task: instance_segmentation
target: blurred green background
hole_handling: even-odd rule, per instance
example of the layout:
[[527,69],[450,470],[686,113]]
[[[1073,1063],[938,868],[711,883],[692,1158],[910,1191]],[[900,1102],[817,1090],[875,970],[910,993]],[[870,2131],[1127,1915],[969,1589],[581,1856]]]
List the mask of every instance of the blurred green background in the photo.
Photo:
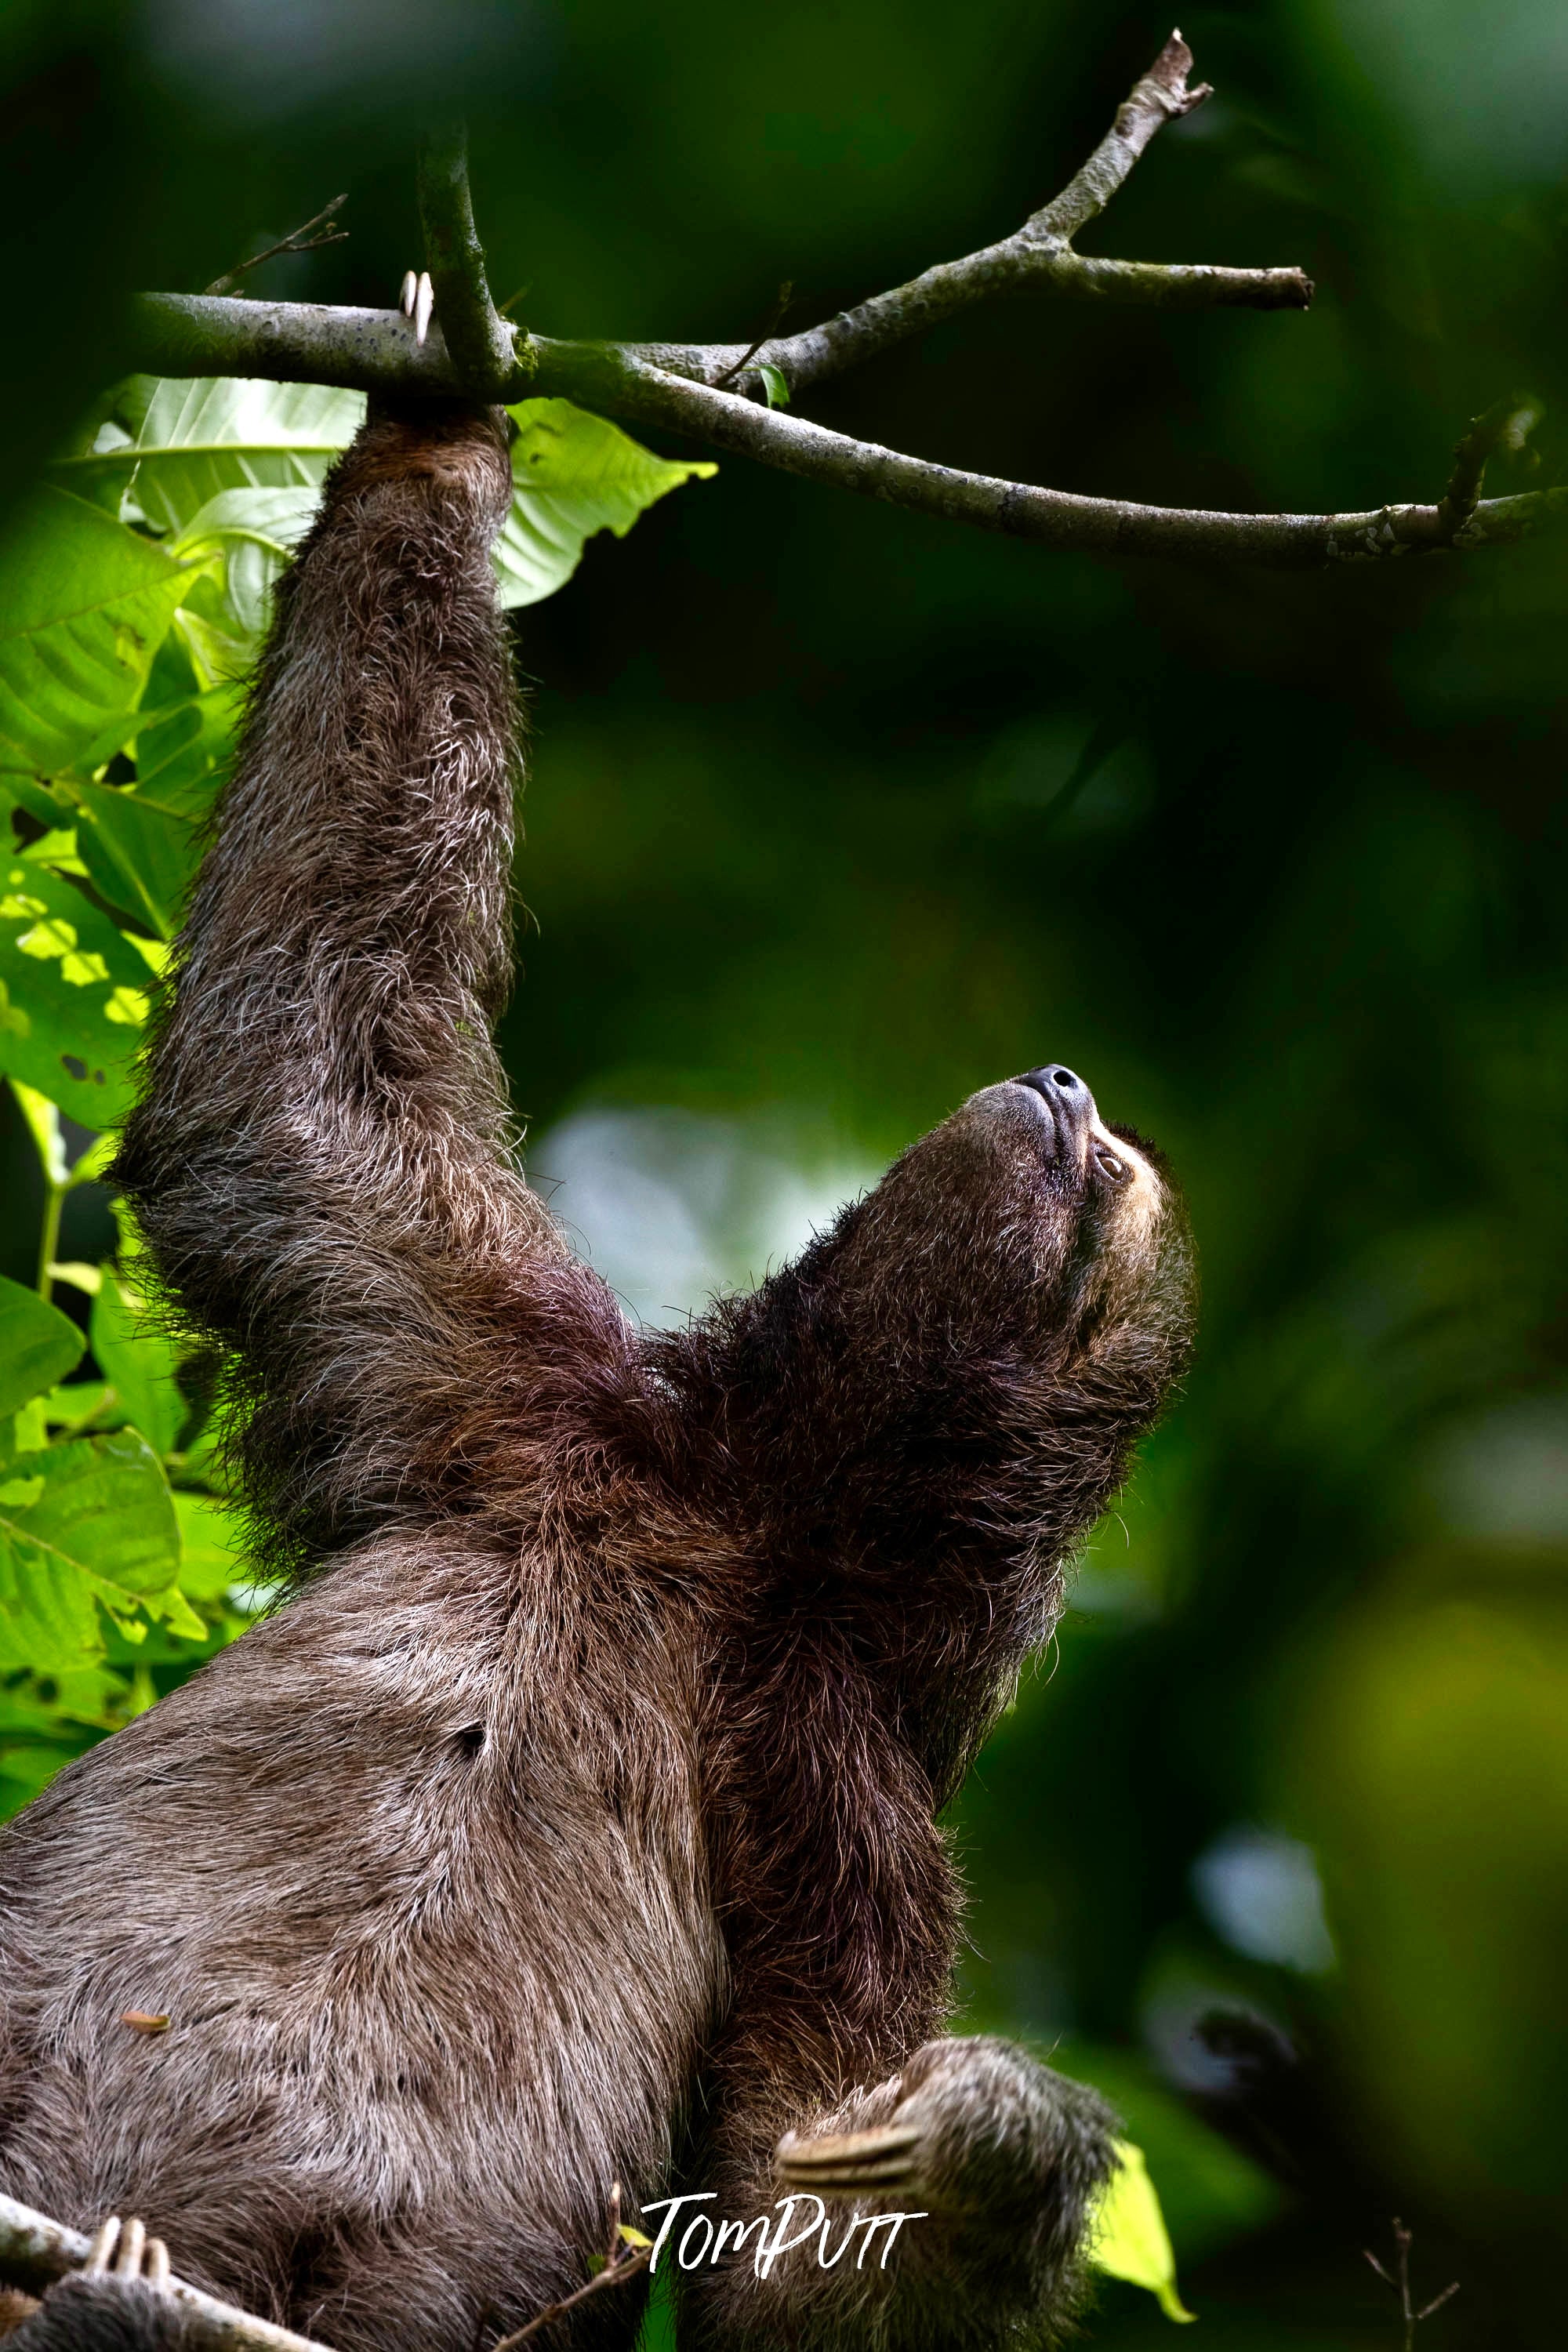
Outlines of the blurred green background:
[[[505,1045],[539,1181],[633,1307],[662,1317],[760,1271],[973,1087],[1050,1055],[1166,1147],[1189,1192],[1205,1266],[1203,1346],[1186,1393],[1092,1547],[1061,1633],[986,1750],[957,1816],[975,1898],[964,1995],[973,2020],[1028,2035],[1118,2095],[1167,2201],[1188,2301],[1215,2349],[1396,2345],[1394,2305],[1360,2253],[1411,2222],[1419,2285],[1463,2290],[1421,2333],[1434,2347],[1559,2344],[1568,2212],[1568,1393],[1563,1360],[1567,978],[1562,950],[1563,543],[1301,577],[1089,562],[987,539],[729,462],[589,554],[569,588],[518,620],[535,738],[521,886],[533,917]],[[134,285],[194,289],[346,187],[351,244],[268,268],[258,291],[384,303],[417,251],[409,148],[423,107],[465,102],[493,288],[542,331],[733,339],[759,331],[785,277],[807,320],[1011,229],[1077,165],[1170,26],[1133,7],[873,0],[766,12],[329,0],[10,1],[0,25],[7,114],[4,485],[16,492],[115,367],[116,302]],[[1516,386],[1545,398],[1544,481],[1567,414],[1568,17],[1542,0],[1268,0],[1183,20],[1215,100],[1161,138],[1086,247],[1149,258],[1303,264],[1320,289],[1306,317],[995,306],[806,399],[823,422],[978,470],[1167,503],[1320,509],[1436,496],[1465,420]],[[1194,2025],[1226,2003],[1273,2022],[1301,2063],[1248,2107]],[[32,1279],[37,1183],[8,1097],[4,1271]],[[1107,2289],[1089,2336],[1118,2348],[1163,2340],[1169,2324],[1133,2289]],[[66,1258],[109,1247],[108,1204],[89,1187],[67,1203]],[[1231,2152],[1197,2111],[1241,2131],[1275,2175]]]

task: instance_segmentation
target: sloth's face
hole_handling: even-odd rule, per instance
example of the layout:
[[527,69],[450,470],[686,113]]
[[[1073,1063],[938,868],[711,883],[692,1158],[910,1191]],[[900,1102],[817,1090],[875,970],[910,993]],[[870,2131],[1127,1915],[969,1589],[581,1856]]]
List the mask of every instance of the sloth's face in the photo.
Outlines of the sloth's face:
[[1130,1129],[1107,1126],[1084,1079],[1060,1063],[1047,1063],[973,1095],[956,1117],[960,1124],[978,1124],[1005,1142],[1016,1157],[1021,1192],[1026,1194],[1040,1187],[1050,1206],[1040,1233],[1048,1256],[1067,1242],[1070,1222],[1089,1220],[1098,1254],[1135,1260],[1148,1254],[1173,1203],[1173,1191],[1149,1146]]
[[1191,1253],[1184,1213],[1174,1184],[1152,1145],[1104,1119],[1085,1080],[1060,1062],[1048,1062],[974,1093],[952,1117],[905,1152],[875,1192],[847,1219],[840,1239],[838,1279],[879,1297],[882,1313],[901,1320],[897,1304],[930,1334],[937,1325],[954,1352],[973,1349],[1057,1370],[1127,1348],[1144,1357],[1184,1354],[1191,1308]]
[[914,1146],[794,1263],[747,1297],[721,1303],[692,1332],[660,1343],[666,1365],[700,1368],[704,1412],[725,1460],[780,1519],[809,1522],[816,1551],[899,1564],[978,1550],[1058,1559],[1103,1507],[1186,1360],[1193,1320],[1192,1253],[1179,1193],[1152,1147],[1104,1121],[1080,1076],[1053,1061],[981,1090]]

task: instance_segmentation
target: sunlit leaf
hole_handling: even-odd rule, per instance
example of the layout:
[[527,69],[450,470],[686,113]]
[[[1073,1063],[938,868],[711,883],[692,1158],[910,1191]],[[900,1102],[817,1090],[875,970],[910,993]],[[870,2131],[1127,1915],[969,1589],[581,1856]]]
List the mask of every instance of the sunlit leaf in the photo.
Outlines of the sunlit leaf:
[[586,538],[605,528],[623,537],[649,505],[690,478],[707,478],[718,471],[710,461],[662,460],[608,422],[560,399],[533,399],[509,410],[520,430],[511,453],[517,494],[494,556],[503,607],[539,602],[558,589],[577,567]]
[[167,1484],[149,1445],[133,1429],[78,1440],[14,1457],[0,1486],[0,1672],[22,1667],[50,1674],[103,1654],[99,1604],[123,1631],[133,1634],[143,1626],[140,1603],[165,1617],[173,1605],[201,1633],[205,1630],[178,1595],[179,1532]]
[[768,406],[773,409],[788,404],[790,398],[790,389],[787,380],[781,370],[771,362],[760,362],[756,364],[764,387]]
[[1091,2224],[1090,2260],[1099,2271],[1148,2290],[1155,2295],[1168,2319],[1189,2322],[1196,2316],[1183,2306],[1177,2294],[1174,2257],[1161,2207],[1141,2148],[1124,2141],[1116,2143],[1121,2164],[1100,2196]]
[[7,1278],[0,1277],[0,1418],[11,1415],[29,1399],[50,1389],[73,1369],[84,1351],[81,1335],[74,1322],[32,1291]]
[[154,527],[181,535],[212,500],[236,488],[309,489],[319,484],[333,457],[354,436],[365,408],[363,394],[314,385],[285,384],[239,378],[174,380],[137,377],[122,389],[117,411],[131,437],[122,446],[62,460],[58,476],[97,497],[106,483],[134,487],[135,501]]
[[238,1514],[211,1496],[191,1492],[175,1492],[174,1501],[182,1533],[183,1552],[180,1582],[181,1591],[195,1600],[211,1602],[223,1599],[231,1586],[245,1581],[247,1573],[242,1525]]
[[47,487],[30,505],[5,546],[0,568],[0,769],[29,776],[109,756],[119,727],[141,698],[154,653],[181,602],[194,585],[195,571],[89,503],[58,488]]
[[16,861],[0,866],[0,1067],[47,1096],[83,1125],[98,1130],[119,1122],[130,1108],[134,1093],[131,1065],[146,1010],[147,963],[111,920],[68,882],[43,866]]

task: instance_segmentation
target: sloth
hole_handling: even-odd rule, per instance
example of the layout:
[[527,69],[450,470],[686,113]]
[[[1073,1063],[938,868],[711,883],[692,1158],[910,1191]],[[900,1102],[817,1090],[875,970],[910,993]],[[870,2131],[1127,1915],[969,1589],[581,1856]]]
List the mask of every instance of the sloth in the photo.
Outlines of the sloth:
[[[1176,1185],[1153,1147],[1104,1119],[1082,1077],[1051,1060],[975,1092],[782,1271],[672,1333],[637,1327],[521,1178],[490,1031],[506,992],[519,714],[487,556],[511,489],[504,415],[452,403],[374,406],[288,576],[117,1168],[169,1301],[227,1366],[226,1424],[260,1568],[293,1595],[162,1703],[68,1767],[0,1839],[0,2189],[82,2227],[134,2212],[193,2284],[349,2352],[475,2352],[583,2285],[610,2211],[705,2192],[681,2212],[747,2222],[789,2198],[819,2200],[836,2246],[857,2215],[916,2214],[870,2259],[824,2261],[825,2238],[765,2264],[723,2227],[676,2266],[683,2348],[1032,2346],[1053,2340],[1079,2301],[1094,2198],[1113,2168],[1113,2121],[1096,2096],[1005,2042],[948,2033],[961,1892],[938,1817],[1062,1605],[1066,1568],[1182,1370],[1191,1340],[1192,1249]],[[16,2342],[121,2345],[176,2345],[186,2324],[153,2284],[103,2268],[47,2297]],[[629,2347],[643,2290],[624,2284],[551,2325],[554,2345]]]

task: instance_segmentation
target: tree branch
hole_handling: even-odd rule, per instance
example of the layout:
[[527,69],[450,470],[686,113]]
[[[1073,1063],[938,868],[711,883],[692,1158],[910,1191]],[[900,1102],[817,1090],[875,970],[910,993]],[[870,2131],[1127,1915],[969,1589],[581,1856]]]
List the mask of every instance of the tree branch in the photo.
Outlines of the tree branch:
[[[1295,568],[1513,542],[1568,520],[1568,489],[1478,502],[1461,526],[1450,530],[1438,505],[1398,504],[1347,514],[1254,514],[1165,508],[1079,495],[963,472],[894,452],[657,369],[632,348],[531,338],[522,343],[505,399],[557,394],[605,414],[669,429],[795,475],[1045,545],[1120,556],[1152,555]],[[437,322],[422,348],[398,312],[160,295],[139,297],[130,356],[134,366],[168,375],[235,374],[437,395],[460,389]]]
[[[55,2282],[84,2267],[92,2250],[87,2236],[0,2194],[0,2280],[38,2294]],[[199,2342],[211,2352],[330,2352],[330,2347],[227,2305],[176,2278],[170,2278],[167,2290],[193,2323]]]
[[994,293],[1027,290],[1189,309],[1239,302],[1258,308],[1305,307],[1313,289],[1300,269],[1247,269],[1082,257],[1070,239],[1106,206],[1161,127],[1202,102],[1208,86],[1188,87],[1192,53],[1174,33],[1082,170],[1010,238],[922,275],[802,333],[751,346],[563,342],[514,332],[492,308],[474,226],[460,132],[434,143],[421,159],[420,198],[437,297],[437,322],[422,344],[397,311],[155,294],[135,298],[128,356],[132,365],[163,375],[241,375],[426,395],[458,393],[500,401],[558,394],[600,412],[697,438],[788,473],[1037,543],[1120,557],[1150,555],[1295,568],[1510,542],[1568,520],[1568,489],[1481,501],[1479,489],[1487,457],[1529,430],[1518,401],[1488,414],[1461,443],[1447,494],[1437,504],[1403,503],[1347,514],[1256,514],[1163,508],[973,475],[859,441],[759,403],[762,366],[778,370],[795,392]]
[[793,392],[857,363],[978,301],[1006,294],[1050,294],[1184,310],[1238,305],[1267,310],[1310,306],[1312,283],[1299,268],[1259,268],[1123,261],[1081,257],[1070,239],[1102,211],[1162,125],[1198,107],[1212,92],[1208,84],[1187,88],[1193,53],[1175,32],[1146,75],[1135,85],[1099,148],[1058,196],[1036,212],[1013,236],[958,260],[934,266],[904,286],[881,293],[812,329],[751,347],[647,344],[623,347],[664,371],[714,386],[752,371],[743,387],[755,394],[761,386],[752,364],[757,359],[780,370]]
[[1189,89],[1186,79],[1194,60],[1179,30],[1173,30],[1159,57],[1129,94],[1105,139],[1060,194],[1034,215],[1026,227],[1039,236],[1069,239],[1101,212],[1124,182],[1148,144],[1165,122],[1193,111],[1214,93],[1206,82]]
[[483,251],[474,222],[468,174],[466,130],[459,124],[448,127],[424,143],[418,160],[418,199],[428,267],[449,361],[462,390],[480,401],[500,398],[513,373],[515,328],[498,315],[490,298]]

